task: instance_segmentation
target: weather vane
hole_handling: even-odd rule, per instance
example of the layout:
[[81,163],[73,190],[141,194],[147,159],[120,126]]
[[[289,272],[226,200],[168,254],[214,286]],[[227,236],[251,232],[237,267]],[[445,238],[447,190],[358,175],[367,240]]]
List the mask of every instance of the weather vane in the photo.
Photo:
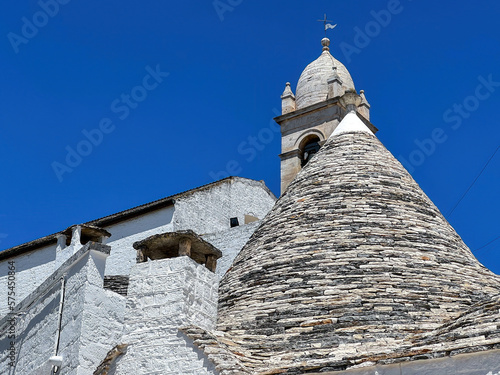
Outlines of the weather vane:
[[320,22],[324,22],[325,36],[326,38],[327,36],[327,30],[329,29],[333,29],[338,25],[336,24],[334,25],[328,22],[334,22],[327,19],[327,15],[325,13],[324,18],[325,19],[319,20],[317,21]]

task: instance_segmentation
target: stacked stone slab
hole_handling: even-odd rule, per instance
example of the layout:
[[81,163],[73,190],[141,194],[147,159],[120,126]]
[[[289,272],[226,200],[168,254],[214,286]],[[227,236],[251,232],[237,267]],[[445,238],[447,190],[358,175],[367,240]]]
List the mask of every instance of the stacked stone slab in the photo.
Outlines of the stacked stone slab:
[[500,294],[490,299],[476,304],[458,318],[447,323],[432,332],[421,334],[415,338],[415,342],[411,350],[416,353],[421,352],[420,356],[425,356],[430,359],[443,357],[448,354],[454,355],[466,353],[472,353],[495,349],[500,349]]
[[489,300],[500,292],[500,278],[480,264],[450,225],[405,169],[364,125],[355,112],[350,112],[320,151],[297,176],[241,252],[221,282],[219,298],[218,329],[224,341],[251,373],[299,373],[343,370],[408,346],[414,334],[433,331],[466,311],[474,304]]

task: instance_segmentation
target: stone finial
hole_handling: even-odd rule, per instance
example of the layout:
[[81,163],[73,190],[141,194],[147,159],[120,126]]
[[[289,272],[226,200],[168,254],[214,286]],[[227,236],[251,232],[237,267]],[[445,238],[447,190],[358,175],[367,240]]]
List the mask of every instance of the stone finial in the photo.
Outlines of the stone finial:
[[326,38],[323,38],[321,42],[323,47],[323,51],[329,51],[330,39]]
[[337,67],[334,66],[332,69],[332,73],[330,77],[327,82],[328,84],[328,96],[327,98],[329,99],[340,96],[343,94],[343,86],[342,88],[343,83],[339,76],[337,71]]
[[290,82],[287,82],[286,85],[285,89],[282,95],[281,94],[282,104],[282,114],[284,114],[292,112],[296,110],[296,105],[295,96],[292,91]]
[[358,111],[365,119],[370,120],[370,105],[366,98],[364,90],[360,90],[361,103],[358,107]]
[[345,107],[348,113],[354,111],[356,112],[359,105],[361,104],[362,100],[361,96],[357,94],[356,90],[352,89],[348,89],[345,93],[340,99],[341,104]]
[[295,99],[295,97],[291,88],[291,86],[290,82],[287,82],[286,85],[285,89],[281,97],[282,99],[287,97],[291,97]]

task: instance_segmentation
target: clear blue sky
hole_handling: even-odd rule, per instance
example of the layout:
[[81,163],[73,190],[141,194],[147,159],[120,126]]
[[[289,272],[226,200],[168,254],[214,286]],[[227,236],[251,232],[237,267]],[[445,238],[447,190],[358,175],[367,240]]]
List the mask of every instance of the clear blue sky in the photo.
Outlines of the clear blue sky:
[[[496,155],[450,217],[450,212],[500,144],[498,113],[500,101],[500,2],[487,1],[466,2],[461,0],[305,1],[261,1],[237,0],[201,1],[60,0],[63,4],[50,0],[26,0],[6,3],[0,15],[0,154],[0,166],[0,249],[8,248],[72,226],[210,182],[225,172],[263,181],[278,195],[280,138],[270,122],[280,107],[280,95],[289,80],[294,90],[301,71],[321,53],[322,25],[317,21],[325,14],[339,26],[328,34],[332,41],[331,53],[347,66],[358,90],[363,88],[372,107],[372,121],[380,130],[377,136],[396,157],[407,160],[413,176],[452,224],[481,262],[500,274],[500,239],[479,250],[475,250],[500,236],[498,186],[500,179],[500,151]],[[75,151],[85,156],[68,156]],[[259,143],[250,145],[254,136]]]

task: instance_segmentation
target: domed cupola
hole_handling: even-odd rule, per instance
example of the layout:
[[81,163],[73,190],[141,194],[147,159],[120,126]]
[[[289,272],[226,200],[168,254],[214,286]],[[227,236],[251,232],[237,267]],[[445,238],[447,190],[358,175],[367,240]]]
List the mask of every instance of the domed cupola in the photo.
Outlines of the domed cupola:
[[330,40],[327,38],[322,39],[323,51],[319,58],[308,65],[302,73],[299,79],[296,91],[296,109],[301,109],[311,105],[325,101],[329,98],[329,81],[337,77],[340,79],[341,90],[344,92],[348,89],[355,89],[353,81],[350,74],[344,65],[332,56],[329,51]]
[[[329,51],[330,40],[327,38],[322,39],[323,51],[319,57],[305,68],[300,77],[295,95],[288,81],[281,96],[282,106],[282,115],[274,119],[280,125],[282,138],[281,167],[281,192],[283,193],[289,184],[297,174],[306,164],[313,154],[318,151],[348,112],[342,98],[346,95],[357,94],[351,76],[346,67],[332,56]],[[374,134],[378,129],[370,123],[370,105],[367,100],[363,89],[359,91],[360,101],[357,105],[357,112],[365,124]]]

